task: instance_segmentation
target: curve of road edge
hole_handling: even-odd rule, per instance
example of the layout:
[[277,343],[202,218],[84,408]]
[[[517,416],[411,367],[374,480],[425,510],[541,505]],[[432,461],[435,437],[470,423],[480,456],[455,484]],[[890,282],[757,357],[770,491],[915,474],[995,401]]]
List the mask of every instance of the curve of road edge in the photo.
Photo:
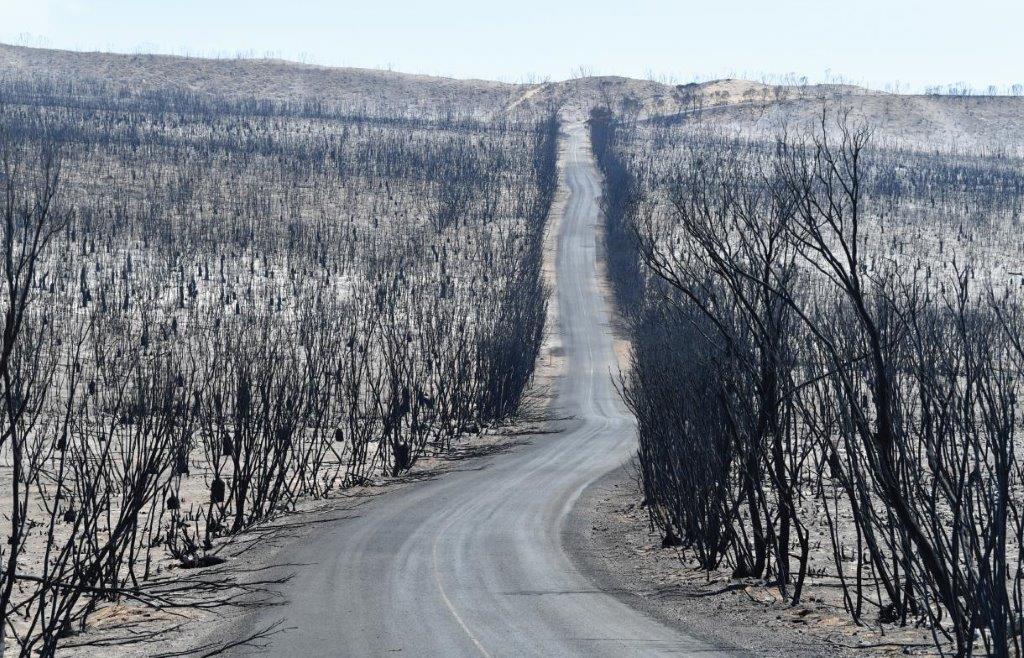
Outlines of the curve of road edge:
[[559,416],[570,417],[561,433],[538,438],[475,468],[461,470],[390,493],[361,506],[359,516],[313,527],[284,550],[290,562],[307,564],[280,592],[288,603],[247,614],[233,631],[240,636],[282,616],[293,630],[270,638],[268,654],[286,656],[372,656],[399,653],[420,656],[612,656],[720,654],[720,649],[651,618],[598,586],[573,563],[562,544],[573,505],[584,489],[627,461],[634,450],[634,424],[616,394],[609,375],[615,364],[607,309],[598,288],[596,260],[599,182],[583,124],[569,125],[562,157],[569,194],[557,237],[556,290],[565,372],[556,385],[555,406]]

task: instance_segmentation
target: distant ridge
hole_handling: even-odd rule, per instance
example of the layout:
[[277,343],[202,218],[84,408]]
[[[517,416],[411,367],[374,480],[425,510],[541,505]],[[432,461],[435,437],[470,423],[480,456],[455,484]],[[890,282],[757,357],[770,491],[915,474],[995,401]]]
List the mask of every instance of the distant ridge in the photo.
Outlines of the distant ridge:
[[0,76],[61,78],[88,81],[94,80],[122,85],[141,91],[169,88],[180,88],[232,98],[254,98],[279,101],[288,100],[317,99],[343,105],[358,106],[365,103],[381,103],[391,105],[420,105],[438,108],[451,103],[481,108],[498,108],[506,106],[520,93],[520,86],[488,81],[455,79],[368,69],[317,66],[272,59],[211,59],[164,55],[102,53],[30,48],[0,44]]
[[312,99],[352,108],[389,107],[415,112],[465,112],[487,117],[526,113],[555,106],[572,118],[585,118],[593,107],[606,106],[617,112],[639,117],[690,120],[698,113],[706,121],[740,133],[763,134],[776,130],[782,125],[798,126],[818,119],[825,101],[833,106],[850,108],[855,118],[873,121],[882,139],[946,149],[961,148],[1020,151],[1024,142],[1024,97],[894,95],[850,85],[787,86],[732,79],[677,85],[613,76],[599,76],[536,84],[516,84],[482,80],[469,80],[368,69],[310,65],[275,59],[215,59],[160,55],[65,51],[0,44],[0,77],[104,82],[139,92],[173,88],[230,98],[293,101]]
[[[597,104],[648,115],[672,114],[692,105],[695,96],[704,96],[710,104],[736,103],[754,97],[774,98],[782,88],[797,94],[797,87],[780,87],[738,80],[724,80],[688,85],[672,85],[617,76],[599,76],[536,84],[516,84],[474,79],[461,79],[369,69],[304,64],[278,59],[217,59],[164,55],[67,51],[0,44],[0,73],[9,76],[60,77],[76,80],[99,80],[143,91],[170,87],[230,97],[287,100],[309,98],[354,105],[367,100],[392,104],[413,103],[437,107],[452,102],[498,112],[554,104],[588,110]],[[846,88],[852,93],[868,93],[855,87]],[[819,93],[821,88],[809,87],[810,93]]]

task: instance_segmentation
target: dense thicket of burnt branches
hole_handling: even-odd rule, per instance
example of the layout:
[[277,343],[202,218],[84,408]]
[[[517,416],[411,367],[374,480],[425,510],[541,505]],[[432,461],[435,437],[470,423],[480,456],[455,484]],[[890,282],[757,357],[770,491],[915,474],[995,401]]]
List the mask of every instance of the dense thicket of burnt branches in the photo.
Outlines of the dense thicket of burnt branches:
[[556,181],[557,122],[554,116],[489,122],[444,111],[425,116],[371,109],[221,100],[174,91],[137,95],[98,83],[5,80],[0,86],[0,178],[3,263],[0,450],[5,525],[0,555],[0,611],[7,635],[22,653],[53,654],[60,638],[75,631],[97,604],[144,590],[146,580],[168,567],[168,553],[181,569],[216,564],[215,538],[244,529],[308,497],[406,472],[427,453],[445,451],[460,437],[512,418],[520,409],[543,334],[547,295],[540,272],[543,232]]
[[591,127],[597,158],[606,176],[605,207],[621,305],[629,320],[634,346],[631,368],[622,381],[625,399],[639,420],[641,481],[652,520],[708,570],[728,566],[736,577],[768,578],[793,604],[800,602],[810,577],[838,585],[844,606],[858,623],[917,624],[930,630],[938,647],[958,653],[1022,654],[1024,525],[1019,514],[1024,488],[1019,448],[1024,307],[1019,294],[1024,253],[1019,237],[1024,164],[1012,158],[901,150],[872,142],[872,131],[826,109],[820,124],[758,140],[704,129],[698,120],[670,127],[617,120],[603,112],[592,115]]

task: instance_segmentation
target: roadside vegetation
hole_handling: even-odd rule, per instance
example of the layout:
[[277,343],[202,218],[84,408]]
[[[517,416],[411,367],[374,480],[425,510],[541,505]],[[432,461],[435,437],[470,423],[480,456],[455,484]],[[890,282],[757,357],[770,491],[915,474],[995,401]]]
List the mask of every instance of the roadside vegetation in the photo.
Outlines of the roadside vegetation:
[[231,99],[176,90],[143,92],[98,82],[23,77],[0,83],[0,242],[3,331],[0,343],[0,504],[3,508],[0,554],[0,614],[10,653],[51,655],[104,602],[123,600],[157,607],[170,604],[170,589],[148,587],[163,572],[217,564],[216,541],[292,508],[301,497],[317,497],[406,472],[420,460],[519,413],[543,335],[547,298],[540,271],[544,226],[556,185],[557,120],[550,114],[489,121],[450,112]]
[[699,567],[770,584],[794,606],[812,596],[831,601],[857,622],[883,630],[910,626],[943,654],[1024,654],[1024,462],[1020,459],[1024,368],[1024,248],[1020,239],[1024,162],[1010,151],[974,152],[891,141],[837,107],[824,107],[813,124],[781,126],[773,133],[734,132],[705,123],[699,111],[672,122],[630,119],[597,109],[589,122],[595,154],[605,177],[604,201],[610,268],[633,346],[631,362],[621,381],[622,393],[639,424],[639,470],[645,507],[667,546],[677,546]]

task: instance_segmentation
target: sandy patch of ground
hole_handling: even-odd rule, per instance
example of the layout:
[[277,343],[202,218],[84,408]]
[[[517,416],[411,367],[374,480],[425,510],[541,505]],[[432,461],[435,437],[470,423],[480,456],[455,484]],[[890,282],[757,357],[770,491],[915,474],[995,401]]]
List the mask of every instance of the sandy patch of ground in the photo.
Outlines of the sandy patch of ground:
[[568,199],[568,186],[565,180],[566,141],[564,133],[559,136],[558,163],[558,188],[549,212],[544,241],[544,254],[542,268],[544,281],[550,292],[548,304],[545,335],[534,373],[533,390],[549,392],[557,380],[565,372],[566,362],[559,327],[558,299],[555,293],[557,244],[562,219]]

